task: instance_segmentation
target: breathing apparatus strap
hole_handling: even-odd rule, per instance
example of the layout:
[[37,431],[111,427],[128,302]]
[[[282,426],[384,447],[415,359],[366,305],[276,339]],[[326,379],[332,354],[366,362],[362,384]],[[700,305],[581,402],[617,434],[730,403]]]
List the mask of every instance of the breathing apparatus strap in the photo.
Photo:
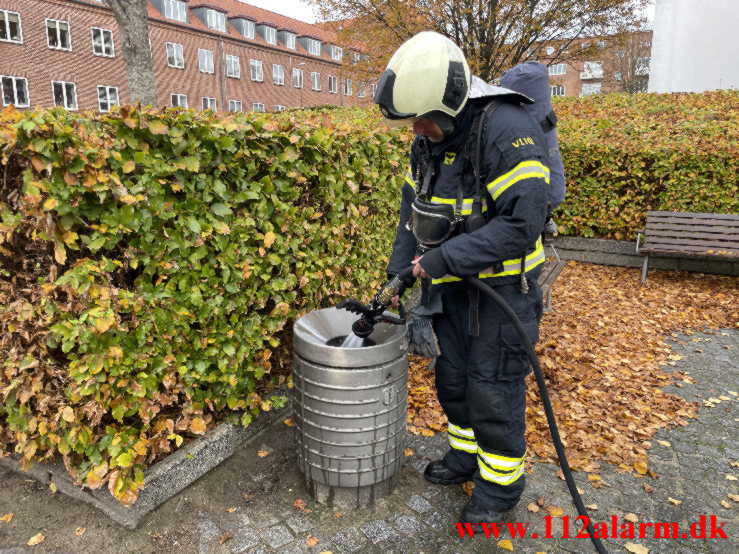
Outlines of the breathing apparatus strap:
[[429,139],[423,135],[419,139],[419,163],[418,170],[420,179],[416,179],[420,185],[416,192],[418,197],[424,199],[431,194],[430,189],[431,181],[435,173],[433,161],[431,155],[429,143]]
[[[481,181],[481,168],[480,157],[482,146],[482,138],[485,124],[489,116],[501,105],[500,101],[493,99],[485,105],[475,118],[471,126],[470,138],[467,144],[468,158],[472,166],[475,182],[475,188],[471,213],[466,220],[465,232],[472,232],[483,226],[486,222],[482,212],[482,199],[483,189]],[[474,336],[479,336],[479,288],[468,286],[469,312],[469,335]],[[493,209],[491,203],[488,209]],[[458,191],[461,195],[461,186]],[[458,195],[458,203],[461,201]]]

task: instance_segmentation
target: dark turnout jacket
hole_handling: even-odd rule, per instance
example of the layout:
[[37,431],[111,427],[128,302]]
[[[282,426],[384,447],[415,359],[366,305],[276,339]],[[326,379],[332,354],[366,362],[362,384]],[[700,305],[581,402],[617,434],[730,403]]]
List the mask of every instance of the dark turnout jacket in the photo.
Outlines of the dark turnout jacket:
[[[421,265],[432,278],[432,288],[455,286],[466,276],[478,276],[492,286],[519,281],[522,268],[527,275],[539,267],[545,260],[541,236],[547,213],[547,189],[550,175],[547,148],[540,125],[519,104],[505,101],[488,116],[484,128],[481,152],[481,168],[482,186],[487,191],[482,200],[487,223],[475,232],[458,234],[423,255]],[[456,119],[455,132],[438,143],[431,143],[431,155],[435,169],[431,202],[456,204],[458,182],[462,181],[464,200],[462,216],[470,215],[475,188],[475,180],[468,153],[468,137],[474,117],[490,99],[482,98],[470,101]],[[387,274],[395,275],[409,265],[415,254],[416,240],[407,226],[419,178],[419,140],[418,136],[411,149],[411,166],[402,188],[401,214]]]

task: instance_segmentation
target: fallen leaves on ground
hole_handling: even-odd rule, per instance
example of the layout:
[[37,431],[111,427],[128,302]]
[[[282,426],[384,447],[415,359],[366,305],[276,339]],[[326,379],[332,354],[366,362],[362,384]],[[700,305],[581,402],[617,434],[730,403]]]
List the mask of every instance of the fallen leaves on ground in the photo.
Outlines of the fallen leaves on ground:
[[39,544],[45,540],[45,536],[43,534],[39,533],[35,535],[28,540],[27,545],[30,546],[35,546]]
[[462,488],[463,490],[467,496],[471,496],[475,487],[475,483],[472,481],[467,481],[462,484]]
[[75,535],[77,536],[81,536],[86,532],[86,528],[84,527],[78,527],[75,531]]
[[257,453],[258,456],[263,458],[269,455],[269,452],[265,450],[261,450],[257,451]]
[[0,521],[5,522],[9,522],[13,519],[14,515],[13,513],[6,513],[2,518],[1,516]]
[[285,425],[291,427],[295,425],[294,421],[292,418],[288,418],[283,421],[283,422]]
[[511,541],[507,539],[505,539],[498,542],[498,547],[505,550],[512,551],[513,551],[513,546]]
[[558,517],[563,515],[565,510],[561,507],[556,505],[550,505],[545,508],[549,514],[555,517]]
[[404,453],[406,457],[412,456],[413,454],[413,450],[410,448],[406,448]]
[[649,549],[641,545],[629,542],[624,544],[624,548],[629,552],[633,554],[649,554]]
[[538,505],[532,502],[527,505],[527,509],[531,512],[535,513],[539,511],[540,509]]
[[668,497],[668,501],[673,504],[675,505],[679,505],[682,504],[682,501],[677,499],[671,498],[673,497]]
[[[634,268],[608,267],[569,261],[553,288],[553,310],[544,315],[537,350],[570,466],[591,473],[600,473],[599,460],[616,465],[619,472],[632,472],[657,477],[646,465],[648,446],[644,444],[660,429],[687,425],[690,418],[697,417],[697,406],[676,395],[663,392],[662,388],[673,382],[681,385],[695,382],[687,373],[664,371],[660,365],[676,365],[682,357],[674,353],[665,340],[676,333],[698,329],[739,328],[739,291],[735,277],[653,270],[646,283],[640,284],[640,271]],[[427,370],[428,359],[410,356],[408,430],[415,434],[431,435],[446,429],[446,419],[439,404],[434,385],[434,372]],[[538,461],[557,462],[539,394],[533,378],[529,377],[527,392],[527,451]],[[594,481],[593,487],[608,486],[601,481]]]
[[237,510],[237,507],[230,507],[229,509],[228,507],[226,511],[229,513],[231,513]]
[[319,542],[320,541],[316,537],[311,534],[309,534],[306,539],[306,542],[307,546],[311,548],[316,546]]
[[634,523],[638,523],[639,519],[637,515],[633,513],[626,513],[623,519],[629,522]]
[[305,500],[299,498],[295,500],[293,504],[295,509],[300,511],[304,513],[311,513],[312,509],[307,508],[307,504]]
[[234,535],[231,533],[226,533],[226,534],[219,536],[217,540],[218,540],[219,544],[223,544],[227,541],[231,539]]

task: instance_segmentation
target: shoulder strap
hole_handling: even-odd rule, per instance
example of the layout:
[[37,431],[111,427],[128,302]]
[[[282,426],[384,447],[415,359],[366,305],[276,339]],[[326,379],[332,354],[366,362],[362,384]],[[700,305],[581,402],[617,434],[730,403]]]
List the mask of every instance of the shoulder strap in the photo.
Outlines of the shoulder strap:
[[545,118],[540,121],[540,125],[544,133],[548,133],[556,127],[557,121],[557,117],[553,109],[547,114]]
[[493,112],[499,108],[502,103],[499,99],[491,99],[478,114],[472,124],[470,138],[468,144],[468,151],[471,155],[469,157],[475,178],[475,193],[473,201],[473,212],[475,205],[479,205],[481,210],[482,191],[481,174],[481,164],[480,160],[482,145],[482,140],[485,124],[488,118]]

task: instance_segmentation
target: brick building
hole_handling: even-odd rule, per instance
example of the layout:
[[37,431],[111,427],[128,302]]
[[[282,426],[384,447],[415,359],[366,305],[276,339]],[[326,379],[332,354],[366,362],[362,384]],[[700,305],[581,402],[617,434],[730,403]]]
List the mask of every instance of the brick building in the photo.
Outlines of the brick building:
[[578,39],[567,46],[567,51],[558,57],[570,57],[571,49],[588,50],[586,55],[576,55],[574,61],[552,63],[552,57],[559,55],[560,44],[553,43],[544,47],[544,56],[536,60],[549,66],[550,82],[553,96],[582,96],[595,93],[623,91],[632,92],[645,92],[647,88],[651,55],[652,31],[642,31],[619,37],[595,37]]
[[[358,56],[359,52],[345,52],[333,43],[335,36],[326,29],[233,0],[153,0],[148,3],[150,40],[159,108],[180,105],[198,109],[213,108],[221,111],[278,110],[288,107],[323,105],[368,105],[371,101],[374,85],[353,82],[344,76],[344,67]],[[13,104],[19,107],[63,105],[69,109],[89,109],[108,111],[110,104],[129,102],[129,94],[125,67],[120,48],[120,35],[113,13],[104,2],[93,0],[0,0],[0,71],[3,105]]]

